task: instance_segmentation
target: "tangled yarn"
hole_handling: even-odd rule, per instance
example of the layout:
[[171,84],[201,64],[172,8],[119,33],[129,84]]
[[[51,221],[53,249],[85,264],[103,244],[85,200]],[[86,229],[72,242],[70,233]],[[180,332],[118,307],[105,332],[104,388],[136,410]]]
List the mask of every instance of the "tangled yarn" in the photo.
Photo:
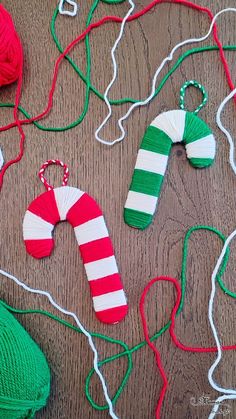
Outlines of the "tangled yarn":
[[20,75],[21,61],[22,49],[21,42],[17,33],[15,29],[13,21],[10,15],[6,9],[0,4],[0,87],[4,85],[10,84],[14,82],[18,79]]
[[[13,126],[17,126],[21,137],[20,144],[20,150],[17,156],[13,159],[7,162],[2,169],[0,175],[0,189],[2,185],[4,176],[8,168],[12,165],[20,161],[24,153],[24,147],[25,135],[22,128],[22,123],[32,123],[40,120],[46,116],[51,110],[53,103],[53,98],[60,64],[64,58],[67,58],[69,52],[77,43],[86,38],[86,44],[88,47],[88,34],[94,29],[109,21],[122,22],[122,19],[116,16],[106,16],[99,21],[88,24],[86,30],[69,44],[57,60],[54,67],[54,71],[52,83],[48,98],[48,102],[45,110],[35,117],[31,117],[27,116],[28,119],[26,121],[18,119],[17,111],[20,105],[20,99],[22,87],[23,55],[21,50],[21,56],[20,75],[17,90],[14,109],[14,122],[6,126],[1,127],[0,131],[3,131]],[[212,31],[217,45],[219,48],[221,60],[224,66],[228,84],[232,90],[234,87],[227,62],[225,58],[223,48],[217,36],[217,29],[215,21],[220,14],[226,11],[234,11],[235,9],[231,8],[221,11],[214,17],[212,13],[209,9],[197,5],[186,0],[173,0],[173,2],[185,5],[185,6],[207,13],[212,21],[209,33],[205,37],[192,40],[186,40],[175,46],[169,57],[166,58],[158,69],[154,77],[152,89],[152,94],[141,103],[139,102],[133,104],[126,115],[119,120],[119,125],[132,112],[133,108],[147,104],[155,95],[156,88],[155,85],[158,74],[167,61],[173,59],[171,57],[180,46],[190,43],[191,41],[196,42],[206,39],[211,32]],[[128,17],[127,22],[139,18],[153,8],[156,4],[164,2],[164,0],[155,0],[140,11]],[[77,122],[76,122],[70,127],[78,125],[84,117],[84,113],[86,113],[86,107]],[[96,138],[100,141],[106,144],[111,145],[123,139],[123,137],[116,140],[111,143],[98,139],[96,134]],[[86,92],[86,102],[89,98],[90,88],[90,81],[88,82]],[[91,12],[92,14],[100,0],[95,0],[95,3],[92,5]],[[124,136],[125,134],[124,128],[120,126]],[[108,3],[113,3],[113,1],[108,1]],[[58,7],[56,13],[58,13]],[[165,1],[170,2],[170,0]]]
[[0,417],[6,419],[25,419],[33,418],[36,412],[46,405],[50,390],[50,371],[46,360],[42,352],[26,331],[1,303],[0,305],[0,398]]

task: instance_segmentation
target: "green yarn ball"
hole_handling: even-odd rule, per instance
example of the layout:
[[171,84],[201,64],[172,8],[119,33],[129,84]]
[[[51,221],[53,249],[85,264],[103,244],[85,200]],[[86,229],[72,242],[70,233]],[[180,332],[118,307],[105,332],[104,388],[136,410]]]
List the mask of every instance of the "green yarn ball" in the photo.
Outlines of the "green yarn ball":
[[7,309],[0,303],[0,418],[9,419],[25,419],[34,418],[36,412],[46,405],[50,390],[50,371],[46,359],[44,355],[38,346],[32,339],[26,331]]

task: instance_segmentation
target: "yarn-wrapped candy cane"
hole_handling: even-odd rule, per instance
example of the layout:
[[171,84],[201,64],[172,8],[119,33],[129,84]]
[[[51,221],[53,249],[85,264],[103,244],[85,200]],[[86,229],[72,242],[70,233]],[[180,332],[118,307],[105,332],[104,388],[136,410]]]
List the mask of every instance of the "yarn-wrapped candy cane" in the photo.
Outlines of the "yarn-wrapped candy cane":
[[[152,122],[145,132],[138,154],[134,171],[124,210],[124,219],[127,224],[135,228],[144,229],[150,225],[153,219],[161,189],[172,145],[176,143],[183,142],[185,146],[187,157],[193,167],[200,168],[204,168],[210,166],[214,161],[216,149],[215,139],[209,126],[201,119],[196,115],[207,101],[207,94],[203,86],[192,80],[185,83],[180,90],[180,109],[165,112],[157,116]],[[186,111],[184,104],[185,91],[187,87],[192,85],[199,88],[203,95],[203,100],[197,109],[193,112]]]
[[[67,186],[68,178],[69,174],[67,166],[59,160],[49,160],[40,168],[39,177],[45,186],[47,191],[36,198],[29,206],[26,212],[23,223],[23,236],[27,252],[35,258],[43,258],[51,254],[54,246],[54,240],[52,235],[55,225],[60,221],[68,221],[73,227],[89,283],[95,312],[98,319],[103,322],[113,324],[122,320],[127,313],[128,308],[112,245],[102,212],[95,200],[86,193],[77,188]],[[62,186],[55,188],[48,184],[44,176],[44,170],[51,164],[56,164],[64,167],[64,176]]]

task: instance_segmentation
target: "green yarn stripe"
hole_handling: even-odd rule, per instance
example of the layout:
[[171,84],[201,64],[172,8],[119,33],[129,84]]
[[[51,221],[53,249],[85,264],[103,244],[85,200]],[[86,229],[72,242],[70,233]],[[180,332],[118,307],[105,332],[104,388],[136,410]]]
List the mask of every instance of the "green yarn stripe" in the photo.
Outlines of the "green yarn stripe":
[[[131,184],[124,211],[124,218],[126,223],[136,228],[143,229],[147,227],[152,221],[153,215],[155,211],[163,180],[169,154],[171,149],[172,143],[171,139],[160,129],[150,125],[147,129],[142,140]],[[137,207],[135,203],[137,199],[141,202]],[[149,206],[150,197],[153,197],[153,202]]]
[[187,144],[191,143],[208,136],[212,134],[212,132],[210,128],[206,123],[205,121],[204,121],[193,113],[191,112],[186,112],[185,121],[185,128],[183,138],[183,139],[186,145]]
[[172,145],[179,141],[185,144],[187,156],[193,167],[200,168],[209,166],[213,163],[215,155],[215,140],[211,130],[205,122],[193,113],[182,110],[174,110],[158,115],[147,129],[144,136],[139,150],[133,175],[124,210],[124,219],[127,224],[135,228],[144,229],[150,225],[155,212],[163,181]]
[[[183,138],[184,142],[187,147],[191,147],[191,144],[196,143],[195,146],[196,146],[198,141],[208,138],[208,141],[214,143],[214,138],[211,130],[209,126],[200,118],[191,112],[186,112],[186,117],[185,128]],[[207,167],[212,165],[214,161],[215,154],[214,152],[211,159],[210,157],[211,152],[207,158],[207,156],[199,158],[195,157],[188,157],[190,162],[192,166],[198,168],[202,168]]]
[[130,188],[131,191],[138,192],[157,197],[159,194],[163,180],[164,177],[162,175],[151,172],[149,172],[145,170],[135,169],[134,172],[131,185]]
[[158,128],[155,127],[151,125],[146,129],[140,148],[141,149],[142,149],[154,152],[165,155],[169,155],[171,149],[172,143],[172,141],[167,134]]

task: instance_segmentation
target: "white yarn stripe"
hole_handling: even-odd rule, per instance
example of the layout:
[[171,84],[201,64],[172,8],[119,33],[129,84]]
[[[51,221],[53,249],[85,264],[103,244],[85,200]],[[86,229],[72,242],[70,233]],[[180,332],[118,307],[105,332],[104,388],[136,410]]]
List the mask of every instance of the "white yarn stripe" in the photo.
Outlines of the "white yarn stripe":
[[100,296],[93,297],[94,310],[97,312],[110,309],[113,308],[119,307],[127,304],[124,292],[123,290],[120,290],[108,293],[107,293]]
[[77,188],[66,186],[61,186],[63,187],[56,188],[53,190],[57,206],[61,221],[66,220],[66,217],[68,212],[73,206],[81,197],[81,196],[85,193]]
[[190,143],[185,146],[188,159],[189,158],[205,158],[214,159],[216,151],[216,144],[214,138],[215,137],[211,134],[207,136],[196,141]]
[[79,245],[80,245],[99,239],[104,238],[109,236],[109,234],[106,226],[105,221],[103,216],[100,216],[80,225],[74,228],[75,233],[78,244]]
[[118,273],[118,269],[115,257],[112,256],[105,258],[84,264],[88,279],[88,281],[95,280],[108,276],[113,274]]
[[51,239],[52,237],[52,232],[54,228],[54,225],[44,220],[40,217],[31,212],[32,211],[27,210],[23,221],[23,236],[24,240],[32,240],[47,239]]
[[136,163],[135,168],[136,169],[144,170],[147,171],[155,173],[164,176],[166,169],[168,161],[168,156],[150,151],[142,149],[139,149]]
[[[77,15],[78,7],[77,2],[72,0],[60,0],[58,8],[59,9],[59,13],[63,15],[67,15],[73,17]],[[64,9],[64,4],[65,2],[72,6],[73,6],[73,11],[67,10]]]
[[182,110],[172,110],[160,114],[152,121],[151,126],[154,126],[167,134],[172,141],[173,143],[180,142],[184,139],[183,138],[185,127],[186,111]]
[[[118,142],[122,141],[126,134],[126,132],[123,126],[123,122],[127,119],[134,109],[140,106],[146,106],[153,98],[155,94],[157,78],[163,68],[167,62],[172,60],[175,52],[180,48],[185,45],[193,43],[198,43],[203,41],[208,38],[212,31],[215,22],[221,14],[228,12],[235,12],[236,8],[227,8],[219,11],[214,17],[211,23],[209,30],[205,36],[198,38],[191,38],[183,41],[176,45],[172,50],[169,55],[165,58],[157,69],[154,75],[152,82],[152,86],[150,94],[146,99],[135,103],[131,106],[124,116],[121,117],[118,121],[118,125],[120,129],[121,133],[120,137],[119,137],[113,141],[107,141],[100,137],[100,132],[110,118],[112,114],[111,106],[106,99],[105,101],[109,110],[109,112],[107,116],[98,128],[95,133],[95,137],[97,141],[101,142],[103,144],[111,146]],[[117,73],[117,64],[114,58],[113,62],[114,68],[114,75],[118,74]]]
[[[215,416],[218,410],[220,402],[227,399],[236,399],[236,389],[228,389],[220,387],[214,380],[213,377],[216,368],[220,362],[222,357],[222,350],[216,327],[214,323],[213,315],[213,311],[214,301],[216,289],[216,276],[219,270],[227,248],[236,235],[236,228],[228,237],[226,240],[221,253],[218,259],[212,275],[212,289],[209,304],[208,316],[211,327],[217,347],[217,357],[215,361],[210,368],[208,372],[208,379],[211,386],[216,390],[224,394],[218,398],[215,402],[214,406],[209,416],[209,419],[213,419]],[[222,102],[218,109],[216,119],[219,129],[225,134],[230,146],[229,160],[231,167],[236,175],[236,169],[234,159],[234,142],[231,135],[227,129],[223,125],[221,121],[221,114],[224,108],[229,101],[231,99],[235,96],[236,92],[236,87]]]
[[157,203],[157,197],[149,195],[142,193],[131,191],[128,192],[127,200],[125,204],[125,208],[143,212],[149,214],[154,214]]
[[106,383],[102,374],[99,369],[98,364],[98,353],[96,347],[90,334],[84,327],[75,313],[69,311],[60,306],[53,298],[49,292],[43,290],[35,289],[31,288],[22,282],[14,276],[8,273],[1,269],[0,270],[0,274],[14,281],[17,285],[21,287],[27,291],[36,294],[46,296],[52,305],[58,310],[62,313],[73,318],[78,326],[81,330],[83,334],[87,337],[89,344],[94,354],[93,365],[102,385],[104,395],[109,407],[109,412],[110,416],[114,419],[119,419],[114,412],[111,400],[108,394]]

